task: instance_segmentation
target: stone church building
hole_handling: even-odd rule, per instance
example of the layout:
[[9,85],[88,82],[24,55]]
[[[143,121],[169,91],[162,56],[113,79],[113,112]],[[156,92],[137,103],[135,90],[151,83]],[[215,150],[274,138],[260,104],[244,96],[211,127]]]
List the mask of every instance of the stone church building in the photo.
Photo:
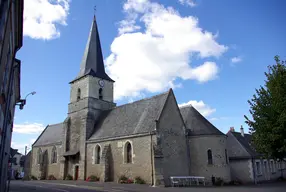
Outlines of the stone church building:
[[170,176],[204,176],[208,182],[212,176],[219,177],[226,181],[230,181],[230,171],[227,153],[226,136],[215,127],[192,106],[179,107],[172,89],[158,95],[116,107],[113,99],[114,87],[114,80],[106,74],[103,59],[96,19],[94,17],[78,76],[71,83],[70,100],[67,118],[59,124],[48,125],[37,139],[32,146],[31,175],[44,179],[53,174],[58,179],[63,179],[69,174],[75,179],[83,180],[92,175],[98,176],[101,181],[117,181],[121,175],[133,178],[139,176],[151,185],[170,185]]

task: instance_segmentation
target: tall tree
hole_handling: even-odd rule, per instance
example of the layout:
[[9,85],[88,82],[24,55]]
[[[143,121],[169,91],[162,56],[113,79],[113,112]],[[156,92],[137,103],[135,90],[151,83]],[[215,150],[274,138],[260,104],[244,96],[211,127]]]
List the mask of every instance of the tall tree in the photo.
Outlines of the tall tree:
[[286,66],[286,62],[280,60],[279,55],[274,57],[276,64],[268,67],[268,72],[265,72],[266,79],[265,81],[265,85],[256,90],[256,94],[254,94],[252,99],[248,101],[250,108],[250,113],[252,117],[252,120],[246,116],[244,116],[246,120],[245,122],[250,126],[250,132],[253,136],[253,143],[257,151],[264,154],[268,157],[277,158],[282,160],[286,155]]

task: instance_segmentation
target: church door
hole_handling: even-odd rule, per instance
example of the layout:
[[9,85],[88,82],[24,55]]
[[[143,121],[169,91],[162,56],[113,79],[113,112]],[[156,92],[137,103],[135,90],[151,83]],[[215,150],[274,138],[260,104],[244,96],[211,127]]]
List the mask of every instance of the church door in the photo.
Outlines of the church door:
[[75,166],[75,171],[74,180],[78,180],[78,178],[79,166]]

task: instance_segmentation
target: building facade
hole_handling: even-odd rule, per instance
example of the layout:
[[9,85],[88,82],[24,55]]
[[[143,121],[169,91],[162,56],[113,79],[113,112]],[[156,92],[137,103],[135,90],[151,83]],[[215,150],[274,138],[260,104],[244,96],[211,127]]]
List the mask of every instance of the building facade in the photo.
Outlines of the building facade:
[[18,50],[22,47],[23,21],[23,0],[11,1],[13,0],[1,0],[0,3],[0,191],[6,191],[6,186],[8,167],[8,162],[10,154],[11,137],[13,124],[14,113],[15,109],[15,105],[20,99],[20,69],[21,61],[14,58]]
[[31,159],[31,175],[45,180],[50,174],[59,179],[65,179],[68,175],[75,179],[83,180],[92,175],[98,176],[101,181],[117,181],[123,175],[130,178],[140,177],[150,184],[156,186],[161,185],[170,186],[170,176],[204,176],[210,184],[211,176],[220,177],[226,181],[230,181],[230,172],[228,162],[225,157],[226,145],[226,136],[205,119],[196,109],[191,106],[179,107],[172,89],[164,93],[117,107],[113,99],[113,86],[115,82],[105,72],[98,30],[95,18],[94,18],[78,76],[71,83],[70,100],[67,117],[64,122],[47,126],[32,146]]
[[259,183],[272,180],[276,180],[280,177],[286,177],[286,161],[281,161],[274,159],[267,159],[261,154],[257,153],[255,149],[251,145],[251,135],[244,133],[243,127],[240,128],[240,132],[235,132],[233,126],[227,134],[228,137],[227,142],[230,165],[231,175],[232,180],[237,181],[244,183]]

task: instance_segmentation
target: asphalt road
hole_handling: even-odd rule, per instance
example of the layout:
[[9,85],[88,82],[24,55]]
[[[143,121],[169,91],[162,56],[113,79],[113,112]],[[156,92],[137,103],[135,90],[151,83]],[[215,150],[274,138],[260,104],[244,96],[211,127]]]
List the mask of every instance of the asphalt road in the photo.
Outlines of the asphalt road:
[[75,183],[77,182],[59,181],[11,181],[10,186],[10,192],[92,192],[152,192],[286,192],[286,182],[282,183],[263,184],[259,185],[245,186],[236,186],[214,187],[202,187],[180,188],[156,188],[143,186],[141,187],[133,185],[121,185],[107,184],[104,188],[99,185],[96,186],[91,183],[81,182]]
[[64,185],[50,184],[36,183],[32,183],[20,181],[11,181],[10,185],[10,189],[9,192],[39,192],[37,191],[44,192],[92,192],[104,192],[94,188],[82,186],[80,187],[76,187]]

